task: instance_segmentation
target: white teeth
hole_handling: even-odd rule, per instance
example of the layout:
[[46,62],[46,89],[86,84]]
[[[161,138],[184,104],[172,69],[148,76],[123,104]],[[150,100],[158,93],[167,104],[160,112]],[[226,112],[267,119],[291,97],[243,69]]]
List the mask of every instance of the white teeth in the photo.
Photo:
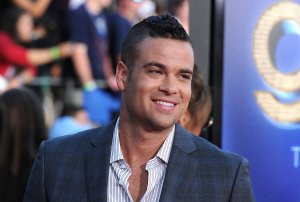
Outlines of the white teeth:
[[157,103],[168,107],[173,106],[175,105],[172,103],[165,102],[161,101],[157,101]]

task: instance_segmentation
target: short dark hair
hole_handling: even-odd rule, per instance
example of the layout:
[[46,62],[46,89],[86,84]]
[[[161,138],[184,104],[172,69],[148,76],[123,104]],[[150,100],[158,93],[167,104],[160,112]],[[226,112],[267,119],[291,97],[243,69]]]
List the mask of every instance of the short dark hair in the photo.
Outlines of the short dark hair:
[[185,30],[182,26],[176,19],[176,18],[168,14],[162,14],[164,15],[152,16],[146,18],[132,27],[127,34],[123,42],[121,52],[121,60],[125,63],[130,67],[130,66],[134,65],[134,58],[136,58],[138,53],[137,48],[138,44],[139,44],[145,39],[149,37],[152,38],[164,38],[182,41],[190,43],[192,47],[191,39]]

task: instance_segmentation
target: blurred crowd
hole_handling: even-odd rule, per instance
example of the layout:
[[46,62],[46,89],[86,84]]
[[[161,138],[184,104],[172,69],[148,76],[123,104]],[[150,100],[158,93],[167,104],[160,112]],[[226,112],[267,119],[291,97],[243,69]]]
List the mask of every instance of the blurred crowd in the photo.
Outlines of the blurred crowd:
[[120,96],[115,79],[115,67],[120,55],[122,41],[130,27],[144,18],[155,14],[169,13],[177,17],[188,33],[189,25],[189,4],[187,0],[34,0],[0,0],[0,7],[0,201],[21,201],[29,171],[40,142],[46,139],[74,133],[97,126],[106,125],[117,116],[120,106]]
[[[115,67],[119,58],[122,41],[130,27],[142,19],[151,15],[170,13],[178,18],[187,30],[189,13],[188,0],[68,0],[2,0],[0,6],[0,92],[16,87],[29,86],[35,90],[42,98],[49,109],[47,120],[48,125],[51,125],[56,117],[61,114],[65,105],[71,105],[82,106],[87,111],[92,122],[98,125],[105,125],[112,119],[119,108],[120,97],[115,79]],[[94,105],[98,100],[102,100],[102,106],[95,109]]]

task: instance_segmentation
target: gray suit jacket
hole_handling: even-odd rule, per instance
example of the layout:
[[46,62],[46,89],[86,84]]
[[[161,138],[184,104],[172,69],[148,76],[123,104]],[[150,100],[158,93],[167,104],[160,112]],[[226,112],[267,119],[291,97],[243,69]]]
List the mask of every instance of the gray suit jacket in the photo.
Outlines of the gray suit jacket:
[[[109,126],[90,130],[75,135],[58,138],[46,141],[41,144],[39,152],[35,160],[27,186],[24,201],[29,202],[43,201],[64,202],[106,201],[109,165],[112,137],[114,127],[114,123]],[[253,194],[249,177],[248,162],[246,159],[232,153],[228,153],[219,149],[205,140],[188,133],[178,125],[176,125],[174,140],[163,186],[160,201],[167,202],[180,202],[184,201],[191,202],[195,201],[212,202],[232,201],[241,202],[255,201]]]

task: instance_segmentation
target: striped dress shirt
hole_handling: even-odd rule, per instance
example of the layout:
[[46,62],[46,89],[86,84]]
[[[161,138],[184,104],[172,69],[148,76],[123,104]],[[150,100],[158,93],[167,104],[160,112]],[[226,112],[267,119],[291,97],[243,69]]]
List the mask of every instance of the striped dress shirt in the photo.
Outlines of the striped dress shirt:
[[[124,160],[119,141],[119,133],[118,128],[119,124],[119,120],[118,120],[115,127],[113,135],[111,154],[110,159],[109,176],[108,180],[107,197],[107,201],[112,202],[132,202],[133,200],[129,191],[129,185],[128,180],[131,174],[131,170],[128,164]],[[174,137],[175,125],[171,132],[166,139],[155,157],[147,162],[146,167],[147,172],[148,170],[148,182],[147,189],[140,201],[143,202],[158,202],[160,197],[166,171],[167,165],[169,158]]]

